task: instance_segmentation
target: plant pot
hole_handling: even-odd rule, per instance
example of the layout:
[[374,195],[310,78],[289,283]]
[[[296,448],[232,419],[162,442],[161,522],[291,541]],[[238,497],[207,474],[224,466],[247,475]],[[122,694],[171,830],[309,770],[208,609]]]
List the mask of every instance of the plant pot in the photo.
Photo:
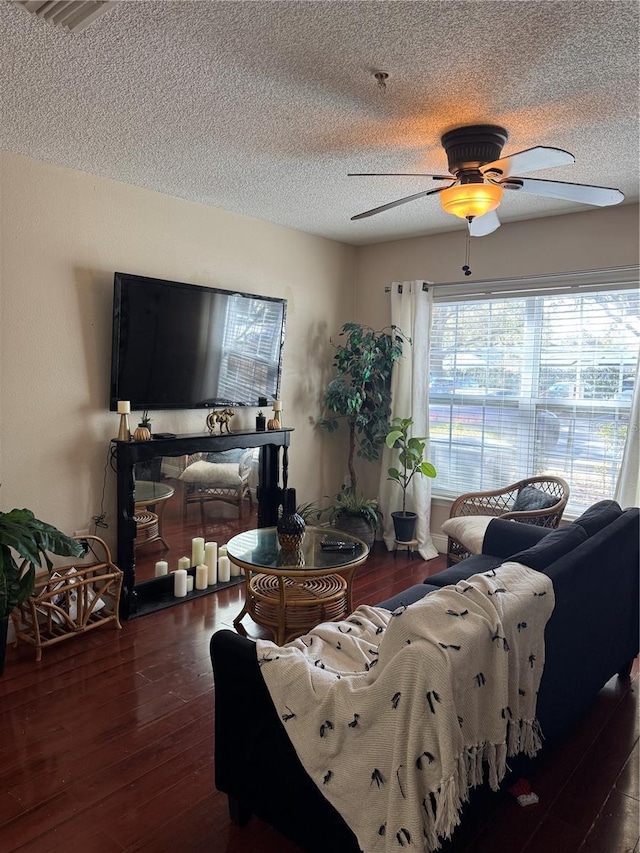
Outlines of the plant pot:
[[363,541],[371,549],[374,543],[375,537],[375,529],[368,519],[356,515],[352,515],[342,512],[335,519],[332,526],[337,530],[341,530]]
[[415,537],[415,527],[417,520],[417,514],[414,512],[409,512],[403,513],[399,511],[391,513],[393,521],[395,534],[395,538],[397,542],[407,542],[412,541]]

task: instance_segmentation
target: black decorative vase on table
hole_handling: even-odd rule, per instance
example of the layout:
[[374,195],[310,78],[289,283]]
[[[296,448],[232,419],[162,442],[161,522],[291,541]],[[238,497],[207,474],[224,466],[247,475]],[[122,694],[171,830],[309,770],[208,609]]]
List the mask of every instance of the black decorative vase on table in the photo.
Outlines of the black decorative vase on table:
[[404,513],[399,512],[392,512],[392,516],[395,534],[395,540],[399,542],[409,542],[414,540],[415,536],[415,529],[417,518],[417,513],[408,511]]
[[292,488],[287,488],[284,494],[284,502],[282,514],[277,524],[277,536],[281,548],[290,551],[299,549],[302,543],[304,537],[306,524],[304,520],[296,511],[296,491]]

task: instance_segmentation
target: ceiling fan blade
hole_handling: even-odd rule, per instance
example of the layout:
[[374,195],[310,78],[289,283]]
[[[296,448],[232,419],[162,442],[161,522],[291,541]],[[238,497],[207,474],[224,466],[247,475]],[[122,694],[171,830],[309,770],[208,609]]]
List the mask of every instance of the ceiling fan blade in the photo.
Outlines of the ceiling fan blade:
[[377,207],[351,217],[351,221],[359,220],[393,208],[429,195],[436,194],[447,188],[445,187],[440,187],[433,190],[429,190],[417,193]]
[[473,237],[479,237],[487,235],[498,229],[501,223],[495,210],[486,213],[481,216],[473,218],[469,223],[469,234]]
[[528,178],[514,177],[499,182],[503,189],[521,191],[535,195],[554,198],[597,206],[606,206],[618,204],[624,200],[624,195],[619,189],[590,185]]
[[521,151],[482,166],[480,170],[484,175],[488,172],[498,173],[503,179],[517,173],[522,173],[574,163],[575,159],[571,153],[558,148],[538,146]]
[[447,180],[454,180],[454,176],[450,174],[446,175],[437,175],[422,173],[348,173],[348,176],[399,176],[422,177],[430,178],[434,180],[444,181]]

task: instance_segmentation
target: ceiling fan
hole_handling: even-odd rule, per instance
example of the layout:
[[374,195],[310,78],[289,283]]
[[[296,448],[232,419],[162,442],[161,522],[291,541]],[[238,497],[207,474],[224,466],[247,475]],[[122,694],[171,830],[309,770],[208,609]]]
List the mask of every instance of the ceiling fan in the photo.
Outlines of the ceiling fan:
[[412,173],[349,173],[349,176],[388,176],[392,175],[425,177],[437,181],[447,181],[448,185],[413,194],[353,216],[352,220],[362,219],[429,195],[439,194],[443,209],[447,212],[467,220],[470,236],[480,237],[495,231],[501,225],[495,210],[501,202],[504,190],[515,191],[597,206],[606,206],[620,203],[625,197],[619,189],[581,184],[521,177],[517,174],[574,163],[576,158],[570,153],[558,148],[538,146],[503,157],[499,156],[509,136],[504,128],[492,125],[471,125],[453,129],[442,136],[441,141],[447,155],[449,174],[439,175]]

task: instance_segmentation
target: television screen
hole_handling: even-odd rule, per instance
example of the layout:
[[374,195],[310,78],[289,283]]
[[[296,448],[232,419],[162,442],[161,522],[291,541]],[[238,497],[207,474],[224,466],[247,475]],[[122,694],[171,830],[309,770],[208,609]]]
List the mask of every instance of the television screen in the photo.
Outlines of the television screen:
[[286,300],[242,293],[115,272],[114,287],[110,410],[117,411],[117,400],[129,400],[133,410],[183,409],[228,406],[258,406],[261,396],[270,401],[279,397],[282,353],[286,315]]

